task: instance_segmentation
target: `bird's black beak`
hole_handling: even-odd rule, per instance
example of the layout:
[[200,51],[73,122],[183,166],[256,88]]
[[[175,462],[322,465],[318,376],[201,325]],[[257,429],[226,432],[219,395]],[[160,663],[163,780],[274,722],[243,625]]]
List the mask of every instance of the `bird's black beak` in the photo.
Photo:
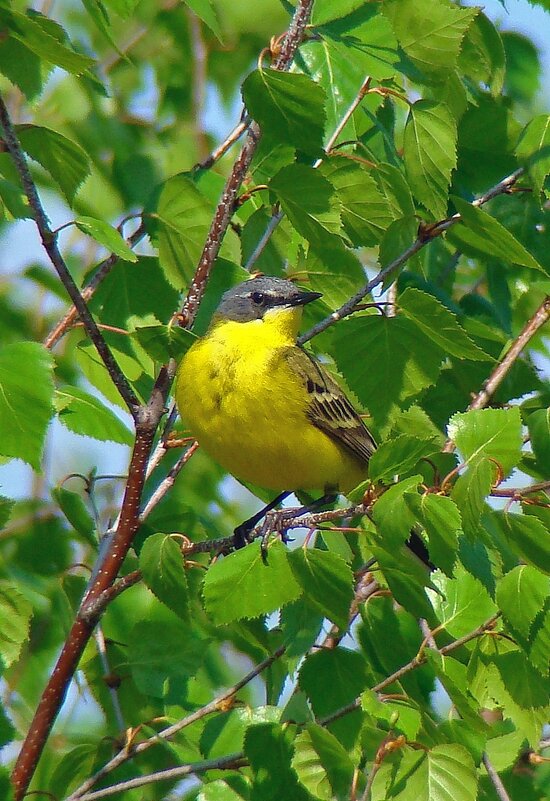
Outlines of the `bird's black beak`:
[[305,305],[322,297],[322,293],[316,292],[307,291],[303,291],[298,293],[291,298],[286,301],[286,305],[292,306],[296,306]]

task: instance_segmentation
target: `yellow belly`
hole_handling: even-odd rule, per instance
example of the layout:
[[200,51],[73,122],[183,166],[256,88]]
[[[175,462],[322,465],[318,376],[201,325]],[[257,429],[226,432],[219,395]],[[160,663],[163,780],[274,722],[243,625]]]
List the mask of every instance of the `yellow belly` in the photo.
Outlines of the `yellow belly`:
[[277,491],[288,490],[338,488],[346,492],[366,477],[366,467],[309,421],[306,415],[309,396],[299,377],[290,372],[283,354],[288,342],[273,343],[273,337],[260,320],[248,323],[226,323],[218,327],[206,338],[195,343],[182,359],[176,381],[176,398],[181,417],[200,444],[222,467],[240,479]]

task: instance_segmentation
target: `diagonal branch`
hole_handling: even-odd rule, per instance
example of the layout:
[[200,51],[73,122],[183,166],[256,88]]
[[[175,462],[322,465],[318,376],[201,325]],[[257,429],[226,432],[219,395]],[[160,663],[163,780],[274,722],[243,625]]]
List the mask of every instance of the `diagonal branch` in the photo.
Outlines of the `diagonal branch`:
[[108,347],[79,290],[70,273],[57,245],[57,237],[51,228],[43,207],[34,181],[29,170],[25,156],[18,139],[7,109],[2,97],[0,97],[0,123],[4,132],[5,143],[19,175],[39,232],[43,246],[68,293],[78,313],[108,372],[134,419],[139,405],[139,401]]

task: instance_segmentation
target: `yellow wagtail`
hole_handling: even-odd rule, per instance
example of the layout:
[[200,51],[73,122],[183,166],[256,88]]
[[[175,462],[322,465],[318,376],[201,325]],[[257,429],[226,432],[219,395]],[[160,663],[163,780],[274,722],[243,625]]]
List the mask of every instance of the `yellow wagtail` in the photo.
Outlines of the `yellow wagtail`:
[[258,277],[243,282],[225,293],[206,333],[185,354],[179,367],[176,382],[176,399],[181,417],[206,452],[235,477],[277,491],[321,489],[328,495],[338,490],[346,493],[366,478],[368,460],[376,447],[375,441],[343,391],[318,361],[296,343],[304,305],[319,298],[321,293],[304,291],[288,280],[272,277]]

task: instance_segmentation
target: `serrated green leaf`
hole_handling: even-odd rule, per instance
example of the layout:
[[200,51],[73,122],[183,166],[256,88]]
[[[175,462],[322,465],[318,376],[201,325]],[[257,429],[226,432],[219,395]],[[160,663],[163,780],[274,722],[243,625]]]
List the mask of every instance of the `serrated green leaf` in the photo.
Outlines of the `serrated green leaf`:
[[414,513],[418,521],[422,523],[427,533],[429,541],[428,549],[431,561],[448,576],[452,576],[458,549],[458,537],[462,531],[461,516],[456,504],[449,497],[427,493],[422,495],[407,493],[404,497],[405,502]]
[[342,208],[342,221],[346,233],[355,247],[377,244],[392,221],[393,217],[389,204],[385,196],[381,193],[375,180],[364,168],[345,159],[335,157],[319,166],[319,170],[336,188]]
[[311,22],[312,26],[318,26],[323,25],[331,21],[339,19],[351,13],[359,8],[363,5],[363,0],[316,0],[312,13]]
[[70,205],[79,187],[91,171],[87,154],[81,147],[58,132],[45,127],[24,124],[16,127],[19,140],[23,148],[31,158],[38,162],[51,176],[61,189]]
[[547,527],[538,519],[532,515],[502,514],[497,513],[498,518],[501,522],[502,528],[512,548],[520,555],[522,559],[550,575],[550,533]]
[[10,35],[34,53],[41,58],[74,74],[82,74],[95,63],[93,59],[77,53],[61,42],[59,36],[50,35],[40,23],[40,14],[33,17],[0,6],[0,24],[9,31]]
[[377,164],[377,169],[373,172],[373,176],[376,180],[388,202],[391,208],[394,219],[397,220],[403,217],[413,217],[415,213],[414,203],[409,186],[402,172],[396,167],[390,164],[385,163]]
[[550,464],[550,408],[538,410],[529,415],[527,422],[532,450],[537,460],[541,465]]
[[482,514],[486,507],[486,499],[490,491],[496,469],[494,465],[487,460],[483,459],[470,466],[466,472],[459,477],[452,489],[451,498],[458,508],[462,519],[464,532],[473,540],[477,537],[480,520]]
[[105,247],[110,251],[126,261],[132,262],[136,262],[138,258],[118,231],[106,222],[90,217],[79,216],[75,221],[76,226],[83,232],[91,237],[97,242]]
[[188,591],[183,556],[175,540],[168,535],[158,533],[148,537],[145,541],[139,555],[139,563],[145,583],[159,600],[184,620],[189,620]]
[[421,329],[426,335],[431,337],[448,353],[458,358],[477,360],[491,360],[489,356],[471,340],[457,320],[456,316],[435,297],[416,288],[408,287],[398,298],[399,309]]
[[196,672],[203,660],[208,640],[199,638],[189,627],[171,615],[170,619],[142,620],[135,624],[129,635],[127,664],[138,689],[142,692],[155,698],[164,698],[172,694],[180,700],[186,683]]
[[47,427],[52,415],[53,379],[53,362],[51,354],[39,344],[30,342],[22,342],[7,345],[0,349],[0,453],[4,456],[18,458],[28,463],[36,470],[40,470],[40,461]]
[[15,501],[6,497],[0,496],[0,528],[3,528],[9,519],[15,503]]
[[243,801],[243,796],[230,787],[224,780],[219,779],[202,786],[202,788],[197,797],[197,801]]
[[539,115],[530,121],[523,131],[517,146],[516,152],[519,159],[527,162],[528,171],[532,178],[537,193],[541,194],[546,177],[550,174],[550,115]]
[[0,616],[2,623],[0,630],[0,657],[5,667],[9,667],[18,660],[23,644],[28,640],[32,609],[30,604],[15,584],[8,581],[0,581]]
[[286,647],[285,656],[291,658],[304,655],[315,642],[323,624],[324,614],[321,613],[304,598],[300,598],[295,601],[284,606],[280,615],[280,624]]
[[212,211],[211,204],[188,176],[181,174],[171,178],[162,185],[157,199],[151,202],[144,220],[148,232],[159,250],[159,259],[167,279],[176,289],[181,290],[191,279],[204,245],[211,221]]
[[[396,317],[372,316],[342,322],[335,331],[332,352],[340,372],[346,376],[346,381],[361,403],[368,409],[377,425],[383,426],[394,411],[396,406],[406,406],[408,401],[436,381],[441,369],[444,354],[440,347],[429,338],[414,324],[402,315]],[[364,370],[364,364],[372,365],[372,369]],[[384,386],[384,392],[379,391]]]
[[456,225],[450,230],[448,237],[453,244],[468,253],[490,255],[493,259],[500,258],[507,262],[539,270],[543,269],[537,261],[516,238],[496,219],[480,208],[475,207],[458,197],[453,197],[453,202],[461,216],[462,222]]
[[428,663],[443,686],[449,697],[456,711],[469,725],[473,731],[484,732],[488,731],[488,726],[479,714],[479,704],[477,700],[470,692],[466,666],[457,660],[450,657],[444,657],[432,649],[428,649],[425,654]]
[[546,707],[550,700],[549,684],[547,678],[540,675],[532,666],[525,655],[518,650],[501,654],[496,660],[496,665],[506,689],[514,702],[523,709],[536,709]]
[[[371,551],[394,598],[405,610],[416,617],[420,617],[429,620],[433,620],[433,610],[426,593],[426,586],[431,583],[429,573],[423,563],[403,546],[399,549],[392,549],[390,543],[383,542],[371,546]],[[406,540],[411,529],[402,532]]]
[[207,612],[218,625],[245,618],[252,618],[269,613],[298,597],[302,591],[290,568],[286,550],[280,542],[274,542],[268,550],[268,564],[264,563],[259,545],[255,543],[235,552],[211,565],[206,575],[203,590]]
[[334,735],[320,726],[312,723],[307,726],[297,737],[294,742],[294,753],[291,764],[297,775],[299,781],[314,797],[323,801],[331,801],[335,797],[342,797],[350,790],[354,766],[347,752]]
[[496,599],[504,618],[514,631],[528,638],[536,617],[544,609],[549,597],[550,589],[550,583],[548,577],[543,575],[533,567],[529,565],[521,565],[516,567],[500,579],[497,584]]
[[112,441],[127,445],[131,445],[133,441],[133,435],[121,420],[97,398],[79,388],[67,386],[55,391],[55,403],[59,411],[59,420],[67,428],[75,433],[103,441]]
[[477,15],[465,34],[459,56],[458,63],[460,70],[473,79],[488,85],[493,96],[498,96],[502,91],[504,80],[506,63],[503,43],[500,34],[491,21],[479,10]]
[[250,801],[278,801],[282,798],[288,798],[294,801],[308,801],[309,796],[303,788],[298,784],[295,773],[291,767],[293,730],[274,723],[266,723],[249,727],[245,737],[244,750],[252,768],[253,780],[250,797]]
[[388,0],[383,7],[384,12],[391,21],[399,43],[405,52],[418,68],[428,75],[432,73],[439,75],[451,71],[455,67],[463,37],[479,9],[468,9],[455,6],[445,0]]
[[98,744],[94,742],[84,742],[71,749],[55,762],[48,786],[52,789],[48,791],[54,793],[59,797],[66,795],[84,781],[93,771],[95,762],[98,758]]
[[43,78],[41,72],[41,65],[43,64],[36,54],[14,38],[6,37],[0,44],[0,72],[22,91],[29,101],[41,92]]
[[277,723],[281,717],[281,709],[273,706],[261,706],[253,708],[248,706],[234,708],[227,713],[210,718],[204,727],[200,740],[201,753],[210,759],[225,755],[229,752],[243,749],[246,730],[252,725],[272,722]]
[[302,164],[294,164],[282,168],[270,182],[270,187],[281,204],[282,209],[296,230],[316,249],[330,248],[336,235],[341,232],[340,206],[335,189],[329,181],[313,168]]
[[172,358],[179,360],[187,351],[196,340],[196,336],[191,332],[175,325],[157,325],[153,326],[137,327],[132,335],[153,360],[165,364]]
[[475,629],[496,613],[497,608],[486,590],[479,581],[464,570],[461,566],[457,566],[454,577],[450,578],[446,576],[435,576],[433,581],[442,594],[434,594],[432,602],[441,626],[455,638],[460,637]]
[[289,143],[297,149],[314,156],[320,155],[322,151],[326,115],[325,108],[326,99],[324,89],[305,75],[283,72],[271,69],[257,69],[247,77],[242,86],[243,99],[250,114],[260,125],[263,135],[281,142]]
[[405,128],[403,145],[405,166],[411,189],[415,196],[436,219],[446,217],[448,194],[452,171],[456,166],[456,148],[457,134],[456,121],[446,105],[426,100],[420,100],[411,105]]
[[184,0],[185,4],[207,25],[221,43],[223,43],[222,35],[217,13],[216,8],[212,6],[211,0]]
[[353,574],[350,567],[337,554],[316,549],[301,549],[289,552],[288,560],[294,576],[300,585],[308,601],[325,616],[342,629],[346,629],[349,622],[350,607],[353,600]]
[[396,475],[404,475],[412,469],[421,458],[429,456],[439,451],[439,445],[435,437],[429,439],[407,434],[402,434],[382,442],[369,460],[369,477],[372,481],[389,483],[393,481]]
[[32,212],[28,199],[22,190],[21,187],[7,180],[0,179],[0,198],[4,207],[3,211],[7,217],[6,211],[15,219],[25,219],[32,218]]
[[71,525],[78,532],[91,544],[97,546],[97,538],[95,534],[95,524],[82,499],[77,493],[69,491],[62,487],[57,487],[52,490],[52,496]]
[[507,409],[488,409],[472,410],[465,413],[457,413],[451,418],[448,428],[449,436],[457,446],[466,464],[475,465],[482,459],[491,459],[498,463],[505,476],[518,464],[521,457],[522,436],[521,429],[521,419],[518,406]]

